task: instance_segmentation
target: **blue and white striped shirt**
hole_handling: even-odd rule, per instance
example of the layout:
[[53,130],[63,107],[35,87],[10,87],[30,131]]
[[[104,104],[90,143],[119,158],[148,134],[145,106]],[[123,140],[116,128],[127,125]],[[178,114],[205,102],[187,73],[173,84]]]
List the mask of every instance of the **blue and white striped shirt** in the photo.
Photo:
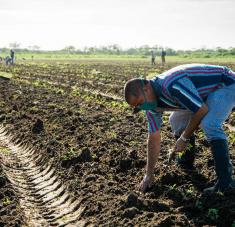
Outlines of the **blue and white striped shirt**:
[[150,81],[153,88],[156,94],[159,98],[159,110],[156,112],[150,111],[146,111],[146,115],[148,120],[149,132],[152,133],[158,131],[160,127],[161,121],[161,111],[167,110],[188,109],[195,113],[199,110],[203,103],[207,98],[209,94],[213,92],[222,87],[230,85],[235,83],[235,72],[226,67],[222,66],[213,65],[197,64],[186,64],[171,69],[157,76],[152,80]]

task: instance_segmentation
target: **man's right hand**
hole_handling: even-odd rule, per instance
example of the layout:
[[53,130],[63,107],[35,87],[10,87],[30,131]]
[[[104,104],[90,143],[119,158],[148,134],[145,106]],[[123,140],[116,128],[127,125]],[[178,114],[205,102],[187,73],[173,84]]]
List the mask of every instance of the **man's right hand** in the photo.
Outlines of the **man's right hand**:
[[152,175],[145,175],[143,179],[140,184],[140,189],[143,193],[144,192],[149,188],[152,186],[154,180],[154,176]]

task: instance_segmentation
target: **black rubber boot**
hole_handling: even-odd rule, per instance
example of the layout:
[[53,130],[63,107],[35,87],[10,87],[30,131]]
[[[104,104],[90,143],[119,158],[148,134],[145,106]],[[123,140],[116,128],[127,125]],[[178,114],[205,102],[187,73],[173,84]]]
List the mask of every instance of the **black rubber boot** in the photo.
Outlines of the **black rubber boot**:
[[[196,148],[195,147],[195,137],[194,135],[190,137],[190,141],[188,146],[185,150],[185,151],[179,153],[177,156],[176,160],[179,165],[183,168],[189,168],[189,169],[193,168],[193,164],[194,164]],[[180,138],[176,136],[176,139]]]
[[215,171],[217,176],[217,180],[216,184],[212,187],[204,189],[205,194],[206,193],[223,192],[227,190],[235,188],[235,183],[232,179],[232,175],[233,169],[232,164],[230,160],[228,146],[227,142],[228,141],[220,139],[222,140],[215,140],[211,141],[211,147],[213,155],[215,166]]

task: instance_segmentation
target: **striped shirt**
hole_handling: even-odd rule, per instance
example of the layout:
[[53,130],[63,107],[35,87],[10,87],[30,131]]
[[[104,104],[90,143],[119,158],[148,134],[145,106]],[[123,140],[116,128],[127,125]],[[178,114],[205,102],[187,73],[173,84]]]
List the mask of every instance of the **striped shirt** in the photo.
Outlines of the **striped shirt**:
[[171,69],[157,76],[152,80],[150,81],[153,88],[156,94],[159,98],[158,103],[158,107],[156,112],[150,111],[146,111],[146,116],[147,116],[149,132],[153,133],[159,130],[162,121],[161,118],[161,112],[167,110],[171,110],[188,109],[193,112],[196,113],[207,99],[208,95],[218,89],[235,83],[235,72],[228,68],[223,66],[212,65],[198,64],[186,64]]

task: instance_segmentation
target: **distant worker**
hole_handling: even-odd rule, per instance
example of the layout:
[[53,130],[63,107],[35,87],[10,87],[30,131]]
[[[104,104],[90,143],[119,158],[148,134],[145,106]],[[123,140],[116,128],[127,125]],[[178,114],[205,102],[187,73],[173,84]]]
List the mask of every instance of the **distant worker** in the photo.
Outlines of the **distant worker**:
[[12,66],[14,63],[14,56],[15,54],[13,50],[11,48],[10,52],[11,62]]
[[155,54],[153,50],[151,52],[151,63],[152,65],[156,65],[155,58]]
[[10,56],[7,56],[5,59],[5,64],[7,65],[11,65],[12,64],[12,60]]
[[165,65],[165,61],[166,51],[162,48],[161,54],[162,66]]

